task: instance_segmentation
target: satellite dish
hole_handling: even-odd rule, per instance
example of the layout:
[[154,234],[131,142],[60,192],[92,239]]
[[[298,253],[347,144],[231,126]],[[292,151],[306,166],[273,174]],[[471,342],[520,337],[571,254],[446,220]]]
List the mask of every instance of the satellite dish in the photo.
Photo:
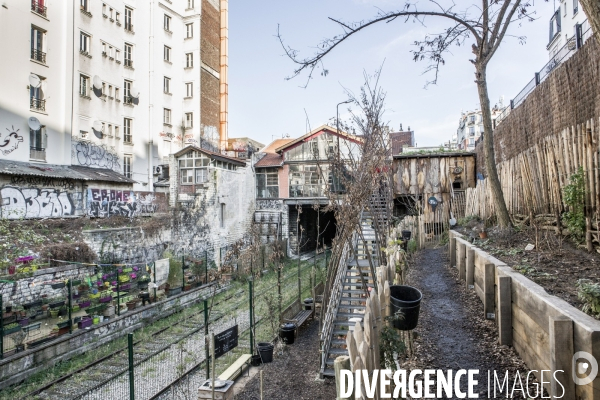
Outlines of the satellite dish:
[[131,97],[136,98],[140,97],[139,96],[139,90],[135,87],[131,87],[130,92]]
[[30,74],[28,79],[31,86],[35,88],[36,88],[40,87],[41,83],[41,82],[40,78],[36,75],[34,74]]
[[28,120],[28,125],[32,130],[36,131],[40,129],[41,128],[41,124],[39,120],[35,117],[30,117]]
[[95,89],[101,89],[102,85],[102,81],[100,77],[97,75],[96,74],[93,78],[93,85]]
[[102,125],[101,121],[97,120],[96,119],[93,123],[92,128],[96,131],[101,131],[102,127]]

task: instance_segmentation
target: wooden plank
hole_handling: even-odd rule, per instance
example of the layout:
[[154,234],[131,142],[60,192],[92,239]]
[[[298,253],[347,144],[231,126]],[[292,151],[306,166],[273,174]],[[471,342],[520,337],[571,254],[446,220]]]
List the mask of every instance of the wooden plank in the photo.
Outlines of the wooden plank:
[[500,276],[498,279],[498,316],[497,316],[499,336],[499,345],[512,345],[512,313],[511,290],[511,282],[512,278],[507,276]]

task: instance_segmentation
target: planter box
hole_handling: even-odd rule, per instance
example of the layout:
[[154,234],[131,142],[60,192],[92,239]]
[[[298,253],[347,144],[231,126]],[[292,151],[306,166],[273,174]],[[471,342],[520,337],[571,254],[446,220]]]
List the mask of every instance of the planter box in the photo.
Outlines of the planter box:
[[62,301],[58,302],[52,303],[49,305],[51,309],[59,308],[60,307],[64,305],[65,303],[65,301]]
[[3,319],[3,323],[5,326],[11,323],[17,322],[16,321],[16,315],[11,313],[10,314],[10,315],[5,314]]
[[84,301],[79,303],[78,304],[80,308],[81,309],[89,307],[91,305],[91,301],[87,300],[88,301]]
[[81,296],[81,294],[73,294],[72,297],[72,299],[79,299]]
[[24,318],[22,319],[17,321],[17,323],[21,326],[27,326],[29,323],[29,318]]
[[121,285],[120,284],[119,290],[124,290],[122,291],[130,290],[131,286],[131,284],[129,283]]
[[169,297],[180,294],[182,291],[182,287],[177,287],[179,288],[172,288],[168,290],[168,292],[167,296]]
[[32,302],[24,304],[23,303],[23,308],[26,309],[34,308],[35,307],[39,307],[43,304],[41,299],[37,301]]
[[57,324],[57,325],[59,329],[59,330],[66,327],[69,327],[71,321],[66,321],[58,323]]
[[41,339],[35,340],[27,343],[27,348],[30,349],[34,348],[43,344],[50,341],[54,340],[56,336],[48,336]]
[[4,330],[4,336],[17,332],[21,331],[22,327],[20,326],[16,326],[18,327],[12,327],[14,328]]
[[59,283],[57,283],[51,284],[52,289],[60,289],[65,287],[65,283],[63,282]]
[[78,327],[80,329],[84,329],[93,325],[93,321],[91,318],[87,317],[88,318],[83,318],[80,322],[79,320]]
[[100,303],[110,303],[108,302],[112,301],[112,296],[109,296],[101,298],[99,300]]

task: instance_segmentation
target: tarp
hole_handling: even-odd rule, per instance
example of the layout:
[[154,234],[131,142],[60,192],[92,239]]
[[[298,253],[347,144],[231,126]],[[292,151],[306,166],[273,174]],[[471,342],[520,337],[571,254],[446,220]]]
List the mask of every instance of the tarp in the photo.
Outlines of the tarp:
[[166,283],[168,279],[169,273],[169,259],[167,258],[168,259],[163,259],[155,261],[155,265],[156,275],[154,282],[155,281],[157,286],[159,286]]

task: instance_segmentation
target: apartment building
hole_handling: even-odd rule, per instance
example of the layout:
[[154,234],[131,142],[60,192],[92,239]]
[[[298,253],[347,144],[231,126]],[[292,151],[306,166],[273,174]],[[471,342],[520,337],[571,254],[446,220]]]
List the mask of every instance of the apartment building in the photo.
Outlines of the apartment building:
[[558,52],[566,45],[570,45],[574,49],[576,46],[575,39],[577,26],[580,25],[583,33],[589,30],[589,24],[586,16],[578,0],[561,0],[558,4],[557,8],[550,20],[549,29],[549,42],[547,46],[550,60],[556,57],[563,58]]
[[[484,132],[483,118],[481,110],[475,110],[473,111],[462,112],[459,121],[459,126],[455,135],[453,135],[452,141],[456,140],[456,147],[460,150],[474,151],[477,140],[483,136]],[[492,124],[500,113],[500,109],[496,107],[491,109],[492,117]]]
[[154,185],[168,171],[169,155],[179,151],[186,146],[201,143],[200,134],[210,133],[202,139],[219,142],[219,110],[227,107],[220,104],[221,3],[217,0],[4,0],[0,9],[0,48],[7,62],[1,64],[0,119],[0,159],[27,163],[68,166],[112,170],[133,181],[133,189],[139,191],[154,191]]

